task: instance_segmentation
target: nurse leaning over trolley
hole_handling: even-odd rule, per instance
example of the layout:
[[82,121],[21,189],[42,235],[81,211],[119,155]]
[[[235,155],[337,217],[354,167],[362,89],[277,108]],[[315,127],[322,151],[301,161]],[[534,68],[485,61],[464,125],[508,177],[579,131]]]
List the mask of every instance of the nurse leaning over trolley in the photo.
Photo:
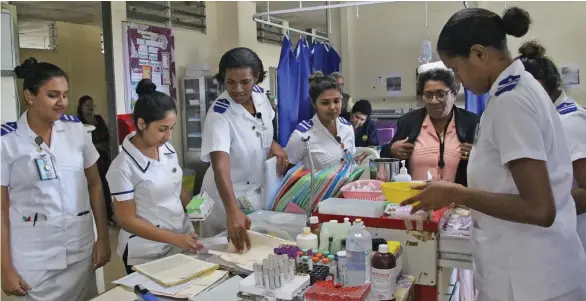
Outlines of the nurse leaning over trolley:
[[[93,298],[97,293],[94,270],[106,264],[111,259],[103,192],[96,162],[99,156],[85,128],[78,118],[64,113],[67,107],[69,86],[67,74],[57,66],[30,58],[15,69],[16,76],[25,80],[23,86],[27,110],[17,121],[2,124],[1,149],[2,274],[2,289],[8,295],[16,296],[14,300],[55,301],[83,301]],[[98,236],[94,243],[93,223],[94,219]]]
[[506,34],[520,37],[527,33],[530,23],[529,13],[519,8],[514,7],[506,10],[503,17],[485,9],[475,8],[461,10],[450,18],[440,33],[437,49],[444,64],[453,70],[465,87],[477,94],[489,93],[486,109],[481,118],[468,166],[468,188],[457,184],[439,181],[425,184],[420,195],[404,202],[410,204],[421,201],[413,208],[425,210],[442,208],[453,203],[472,208],[473,226],[471,232],[473,251],[475,285],[479,292],[478,301],[581,301],[586,299],[586,256],[576,232],[576,209],[571,193],[572,179],[572,166],[563,127],[559,115],[546,92],[535,78],[527,72],[520,60],[513,60],[507,48]]

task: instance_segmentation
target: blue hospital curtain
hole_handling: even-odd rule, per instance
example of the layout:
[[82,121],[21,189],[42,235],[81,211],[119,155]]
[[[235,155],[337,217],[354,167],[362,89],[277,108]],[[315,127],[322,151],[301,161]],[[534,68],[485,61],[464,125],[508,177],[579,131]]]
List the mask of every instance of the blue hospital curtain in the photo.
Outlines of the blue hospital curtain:
[[310,64],[310,51],[309,46],[305,38],[303,38],[298,41],[296,52],[299,70],[299,107],[298,122],[311,119],[313,113],[309,94],[309,78],[312,72]]
[[327,57],[324,58],[325,62],[326,60],[325,67],[325,74],[331,74],[331,73],[340,71],[340,65],[341,59],[337,52],[335,50],[332,46],[328,44],[324,44],[324,45],[327,50]]
[[488,93],[481,95],[477,95],[473,93],[467,89],[465,89],[465,109],[471,112],[481,115],[485,109],[486,101],[488,97]]
[[292,44],[288,36],[284,36],[282,44],[281,54],[277,71],[277,98],[278,102],[277,106],[278,110],[278,141],[281,146],[285,147],[291,134],[299,122],[299,68],[293,49]]
[[318,42],[314,42],[312,49],[311,60],[312,73],[313,72],[320,71],[325,74],[328,74],[325,69],[325,65],[326,61],[327,60],[323,59],[327,57],[327,52],[325,48],[323,43]]

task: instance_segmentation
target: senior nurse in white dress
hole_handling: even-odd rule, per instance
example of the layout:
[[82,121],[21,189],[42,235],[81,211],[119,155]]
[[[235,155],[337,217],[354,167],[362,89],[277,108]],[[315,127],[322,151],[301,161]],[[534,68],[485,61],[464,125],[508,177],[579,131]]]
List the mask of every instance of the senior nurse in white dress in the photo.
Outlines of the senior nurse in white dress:
[[572,188],[572,195],[576,204],[577,215],[577,229],[584,248],[586,251],[586,110],[579,105],[563,91],[561,87],[562,83],[560,72],[551,59],[545,56],[545,48],[535,41],[530,41],[522,45],[519,50],[520,54],[519,59],[524,65],[526,70],[534,76],[542,85],[550,97],[559,113],[564,128],[572,162],[574,175],[574,184]]
[[212,162],[206,173],[202,185],[202,191],[206,191],[215,201],[213,212],[200,226],[200,234],[204,237],[213,236],[227,229],[230,238],[238,251],[251,247],[246,230],[250,228],[250,221],[242,211],[264,209],[265,205],[262,195],[265,160],[276,155],[279,172],[284,172],[288,164],[287,155],[274,138],[273,120],[275,115],[267,96],[257,84],[262,83],[266,73],[258,55],[249,48],[233,48],[225,53],[220,60],[217,79],[225,85],[226,89],[212,104],[206,116],[203,131],[201,160],[205,162]]
[[[100,177],[96,163],[99,156],[84,126],[77,117],[63,114],[67,107],[69,86],[67,74],[57,66],[30,58],[15,69],[15,74],[24,80],[23,86],[27,109],[16,122],[8,122],[1,125],[1,191],[2,289],[6,294],[15,296],[13,300],[24,301],[84,301],[93,298],[97,293],[94,270],[106,264],[110,258],[110,250],[103,194]],[[96,225],[98,237],[94,243],[93,219]]]
[[127,273],[131,274],[133,265],[141,264],[185,251],[197,251],[203,247],[199,241],[192,224],[185,212],[185,208],[193,196],[193,191],[182,186],[182,171],[174,148],[169,142],[176,124],[177,116],[176,102],[169,95],[156,90],[156,86],[150,79],[143,79],[137,85],[136,91],[139,97],[134,107],[133,118],[137,131],[127,135],[122,144],[122,150],[113,161],[106,175],[113,200],[114,211],[121,229],[119,233],[117,253],[123,260]]
[[438,209],[454,203],[472,208],[473,226],[471,232],[473,251],[475,285],[479,292],[478,301],[586,301],[586,257],[576,230],[576,207],[571,195],[572,165],[563,128],[559,115],[546,92],[537,80],[526,71],[521,61],[512,59],[506,45],[506,34],[521,37],[527,32],[530,24],[530,14],[519,8],[513,7],[506,10],[503,17],[482,8],[464,9],[454,14],[441,31],[437,46],[438,53],[447,67],[453,69],[465,87],[477,94],[489,93],[486,109],[481,118],[468,166],[468,188],[450,182],[434,182],[424,185],[420,195],[403,203],[408,204],[420,201],[413,209]]
[[309,137],[309,152],[312,157],[315,169],[320,170],[336,165],[340,164],[345,157],[350,158],[355,152],[355,137],[354,130],[350,122],[344,118],[340,116],[342,109],[342,96],[334,76],[326,76],[320,72],[315,72],[309,78],[310,84],[309,93],[312,104],[316,112],[312,119],[303,121],[299,123],[289,139],[286,149],[291,164],[296,164],[303,161],[305,169],[310,169],[310,164],[304,140]]

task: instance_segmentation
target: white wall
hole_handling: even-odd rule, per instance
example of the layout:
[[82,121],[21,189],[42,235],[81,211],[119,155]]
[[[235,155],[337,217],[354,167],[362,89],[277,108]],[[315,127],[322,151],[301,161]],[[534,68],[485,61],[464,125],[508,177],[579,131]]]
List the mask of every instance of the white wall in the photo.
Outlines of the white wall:
[[[251,1],[206,1],[206,33],[192,30],[173,28],[175,39],[175,56],[176,74],[180,80],[189,64],[208,64],[212,72],[217,72],[218,63],[224,52],[232,48],[241,46],[250,48],[258,54],[262,61],[266,70],[270,67],[277,67],[280,53],[280,46],[271,44],[259,43],[256,38],[256,25],[251,16],[256,12],[256,4]],[[113,31],[116,101],[118,115],[125,113],[125,92],[124,47],[122,31],[122,22],[126,21],[126,5],[124,1],[112,1],[112,23]],[[181,126],[178,126],[171,141],[181,159],[183,150]],[[267,79],[262,85],[265,89],[269,89],[269,82]],[[176,123],[180,125],[182,120],[180,115]],[[180,90],[177,96],[181,97]]]
[[[420,64],[418,60],[422,41],[429,37],[434,48],[440,31],[447,20],[457,11],[463,8],[462,1],[446,2],[437,2],[429,1],[427,27],[425,25],[425,2],[400,2],[360,6],[357,18],[356,7],[333,10],[337,16],[333,18],[335,31],[332,36],[334,45],[340,45],[342,57],[342,69],[346,78],[346,88],[355,99],[364,98],[371,100],[375,108],[403,107],[410,104],[415,104],[415,70]],[[507,6],[518,5],[528,11],[532,16],[533,24],[528,35],[521,39],[509,39],[509,46],[514,56],[518,47],[522,42],[537,38],[547,48],[547,52],[558,65],[573,62],[578,63],[583,69],[582,76],[583,82],[586,77],[586,57],[583,52],[586,47],[586,34],[576,32],[586,29],[586,2],[527,2],[517,3],[508,1]],[[385,78],[389,72],[396,72],[403,75],[403,97],[387,97],[385,82],[378,83],[378,76]],[[586,91],[584,82],[581,88],[568,91],[580,104],[586,105]],[[478,5],[502,14],[505,2],[487,1]],[[434,59],[438,59],[434,52]]]

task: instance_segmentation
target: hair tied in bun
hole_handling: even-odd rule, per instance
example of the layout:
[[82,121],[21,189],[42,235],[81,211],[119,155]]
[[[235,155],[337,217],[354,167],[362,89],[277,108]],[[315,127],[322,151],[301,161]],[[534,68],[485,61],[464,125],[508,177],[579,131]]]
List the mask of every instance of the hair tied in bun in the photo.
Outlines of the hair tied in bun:
[[546,57],[545,56],[546,49],[536,41],[534,39],[533,41],[529,41],[524,43],[519,49],[519,51],[520,55],[525,57],[529,59],[534,59]]
[[325,78],[325,76],[322,72],[318,71],[317,71],[315,72],[314,72],[310,75],[309,80],[310,83],[315,82],[324,78]]
[[156,87],[158,87],[149,79],[143,79],[137,84],[136,91],[136,92],[139,96],[144,95],[148,95],[152,94],[156,91]]
[[37,70],[37,66],[38,62],[35,58],[31,57],[27,59],[23,62],[23,63],[15,68],[14,71],[17,77],[22,79],[33,78]]

